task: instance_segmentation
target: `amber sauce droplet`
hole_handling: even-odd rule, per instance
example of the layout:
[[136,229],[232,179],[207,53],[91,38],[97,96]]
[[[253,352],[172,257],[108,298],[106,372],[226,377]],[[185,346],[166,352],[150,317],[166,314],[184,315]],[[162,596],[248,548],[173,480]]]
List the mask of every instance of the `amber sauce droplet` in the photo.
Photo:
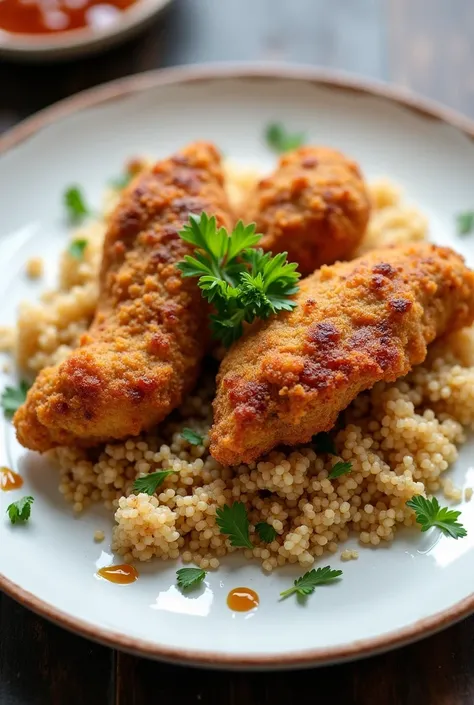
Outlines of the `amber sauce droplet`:
[[0,467],[0,488],[4,491],[10,491],[18,489],[23,486],[23,480],[21,476],[17,473],[6,467]]
[[134,582],[139,578],[139,574],[135,567],[129,564],[121,564],[119,565],[112,565],[101,568],[96,572],[99,576],[111,582],[118,584],[129,584]]
[[237,587],[230,591],[227,598],[227,604],[230,609],[234,611],[243,612],[249,611],[256,608],[259,604],[259,597],[257,593],[251,589],[246,587]]

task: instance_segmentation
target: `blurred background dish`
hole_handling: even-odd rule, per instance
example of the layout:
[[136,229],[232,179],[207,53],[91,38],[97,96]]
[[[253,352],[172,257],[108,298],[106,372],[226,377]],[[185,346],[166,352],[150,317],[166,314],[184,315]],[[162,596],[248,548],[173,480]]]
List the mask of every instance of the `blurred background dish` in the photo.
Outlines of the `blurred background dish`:
[[3,0],[0,4],[0,54],[14,59],[31,61],[68,59],[100,51],[132,36],[147,25],[171,0]]

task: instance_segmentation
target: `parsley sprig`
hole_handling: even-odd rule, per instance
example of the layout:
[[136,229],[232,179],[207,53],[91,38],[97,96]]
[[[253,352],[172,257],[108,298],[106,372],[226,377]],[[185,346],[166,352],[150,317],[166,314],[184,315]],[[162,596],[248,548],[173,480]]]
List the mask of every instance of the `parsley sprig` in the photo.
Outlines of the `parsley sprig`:
[[267,128],[265,134],[267,145],[275,152],[279,154],[291,150],[295,149],[303,145],[306,140],[306,135],[303,133],[291,133],[280,123],[271,123]]
[[197,445],[202,445],[204,440],[203,437],[198,434],[190,428],[185,427],[182,431],[180,435],[185,440],[192,445],[196,446]]
[[29,520],[31,513],[31,506],[35,499],[31,496],[25,496],[16,502],[12,503],[7,507],[7,511],[11,524],[21,523],[25,523]]
[[254,548],[249,537],[249,522],[246,511],[245,505],[241,502],[237,501],[230,506],[226,505],[217,509],[216,514],[216,522],[222,534],[229,536],[231,545],[234,547]]
[[82,260],[84,255],[84,252],[88,244],[88,240],[84,239],[74,239],[70,244],[68,250],[69,254],[75,259]]
[[180,589],[184,590],[195,587],[202,583],[206,575],[206,571],[202,569],[198,568],[188,567],[190,568],[184,568],[177,570],[176,574],[177,576],[177,584]]
[[474,211],[470,210],[471,211],[460,212],[456,217],[458,233],[461,235],[465,235],[471,233],[474,229]]
[[467,532],[463,525],[456,520],[462,512],[453,510],[446,507],[440,507],[438,500],[434,497],[429,500],[421,495],[417,495],[405,503],[416,512],[416,522],[421,525],[421,531],[423,532],[433,527],[438,527],[444,535],[456,539],[467,536]]
[[266,522],[260,522],[256,524],[255,528],[261,540],[267,543],[270,543],[274,541],[277,535],[277,533],[273,526],[272,526]]
[[320,585],[329,583],[341,576],[343,571],[339,570],[332,570],[329,565],[318,569],[312,569],[296,580],[294,581],[294,585],[290,588],[280,593],[281,598],[285,598],[294,593],[300,596],[306,596],[313,593],[316,587]]
[[21,380],[17,387],[6,386],[1,395],[1,405],[7,418],[12,418],[17,409],[25,402],[27,393],[30,386],[25,380]]
[[91,212],[86,203],[84,195],[78,186],[70,186],[64,193],[64,204],[66,208],[68,219],[71,224],[79,224],[86,216],[90,215]]
[[139,493],[145,493],[152,496],[168,476],[173,474],[177,474],[177,471],[173,470],[165,470],[163,471],[158,471],[136,479],[133,485],[133,491]]
[[256,319],[266,319],[271,315],[283,310],[292,310],[297,304],[289,298],[298,291],[297,283],[300,275],[296,270],[298,264],[286,262],[287,252],[274,255],[254,248],[261,236],[255,233],[255,224],[244,225],[240,220],[230,234],[224,227],[218,228],[215,217],[203,214],[190,216],[189,221],[180,232],[181,239],[197,247],[193,256],[187,255],[177,266],[185,277],[198,277],[198,284],[204,297],[214,306],[216,313],[211,316],[211,327],[215,338],[228,346],[242,335],[244,322],[250,323]]
[[338,461],[331,469],[328,476],[328,479],[335,479],[341,476],[349,473],[352,469],[352,463],[350,462]]

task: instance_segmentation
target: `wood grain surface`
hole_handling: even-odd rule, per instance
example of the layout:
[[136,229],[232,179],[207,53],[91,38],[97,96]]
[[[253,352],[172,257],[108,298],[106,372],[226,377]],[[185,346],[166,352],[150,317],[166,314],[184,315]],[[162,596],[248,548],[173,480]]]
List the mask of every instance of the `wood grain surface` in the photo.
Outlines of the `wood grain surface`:
[[[333,67],[405,85],[474,117],[474,79],[470,75],[474,54],[474,4],[467,0],[176,0],[143,35],[103,55],[58,65],[21,65],[0,61],[0,132],[33,112],[73,93],[108,80],[151,68],[206,61],[257,60],[284,60]],[[153,705],[171,702],[175,705],[291,705],[306,702],[336,705],[471,705],[474,701],[474,618],[409,647],[354,663],[296,672],[264,673],[209,672],[152,662],[115,652],[68,633],[30,613],[0,593],[0,705]],[[368,586],[377,600],[376,586]]]

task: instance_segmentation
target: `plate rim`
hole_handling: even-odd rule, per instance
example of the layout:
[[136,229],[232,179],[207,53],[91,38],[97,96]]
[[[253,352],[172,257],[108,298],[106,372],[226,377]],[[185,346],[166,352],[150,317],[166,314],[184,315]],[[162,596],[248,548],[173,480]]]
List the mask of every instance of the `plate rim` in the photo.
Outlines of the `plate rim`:
[[[183,85],[227,79],[262,80],[295,80],[340,91],[357,93],[395,103],[428,120],[434,120],[449,125],[474,141],[474,121],[451,109],[402,87],[396,87],[377,80],[363,78],[353,74],[308,66],[260,62],[240,63],[206,64],[159,69],[118,79],[92,88],[60,101],[36,113],[12,128],[0,137],[0,157],[40,132],[45,128],[74,114],[158,87],[172,85]],[[52,604],[35,596],[0,573],[0,590],[34,612],[75,633],[103,644],[142,656],[190,665],[224,668],[259,668],[264,669],[308,667],[356,659],[382,652],[428,636],[454,624],[474,612],[474,593],[446,609],[416,621],[404,628],[344,645],[274,654],[233,654],[165,646],[99,626],[58,609]]]

